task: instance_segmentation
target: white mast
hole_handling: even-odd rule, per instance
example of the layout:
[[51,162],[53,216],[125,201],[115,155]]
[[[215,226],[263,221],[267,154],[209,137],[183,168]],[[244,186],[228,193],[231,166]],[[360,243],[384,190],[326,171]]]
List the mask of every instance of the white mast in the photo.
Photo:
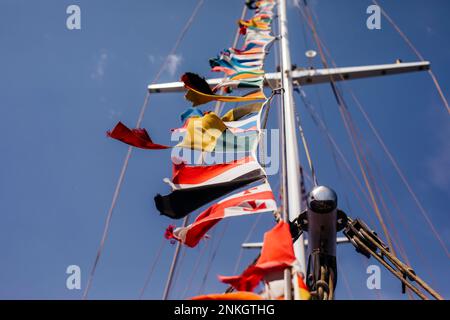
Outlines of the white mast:
[[[289,46],[287,21],[286,12],[286,0],[279,0],[278,11],[278,20],[280,36],[280,68],[281,72],[280,79],[282,90],[284,132],[280,133],[284,136],[285,165],[286,183],[286,189],[287,203],[288,207],[283,209],[287,212],[287,218],[292,221],[301,213],[300,176],[299,172],[300,168],[300,164],[298,152],[295,117],[295,108],[293,96],[293,88],[291,70],[291,60]],[[306,271],[305,262],[306,264],[304,240],[302,235],[294,244],[294,253],[300,265],[300,269],[306,276]]]
[[[283,189],[283,196],[287,198],[284,203],[288,206],[284,208],[284,220],[292,221],[301,213],[300,174],[300,164],[298,152],[295,117],[292,77],[291,73],[292,69],[289,45],[287,20],[286,9],[286,0],[279,0],[278,9],[278,24],[280,40],[280,82],[282,90],[282,113],[283,131],[280,136],[280,143],[283,154],[283,174],[285,175]],[[294,250],[295,256],[300,266],[300,270],[306,277],[306,259],[303,235],[301,235],[294,244]],[[291,280],[291,273],[289,270],[285,272],[285,299],[292,299]]]

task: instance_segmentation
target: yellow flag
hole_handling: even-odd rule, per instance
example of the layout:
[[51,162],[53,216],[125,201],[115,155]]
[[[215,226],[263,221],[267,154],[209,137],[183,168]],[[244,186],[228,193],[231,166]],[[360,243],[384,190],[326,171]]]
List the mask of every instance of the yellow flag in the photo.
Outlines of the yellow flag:
[[227,128],[223,122],[215,113],[212,112],[207,114],[200,118],[193,118],[188,122],[187,127],[186,134],[184,138],[177,146],[187,148],[205,151],[210,152],[214,150],[217,140]]
[[227,96],[203,93],[194,89],[189,88],[185,96],[187,100],[191,101],[194,107],[200,105],[213,101],[232,102],[240,102],[260,100],[266,100],[266,96],[265,96],[263,91],[259,89],[241,97],[242,96]]
[[176,146],[179,147],[208,152],[216,151],[217,152],[247,152],[253,150],[257,144],[258,133],[253,131],[248,133],[238,134],[233,134],[225,124],[223,120],[218,117],[215,113],[211,112],[200,118],[190,118],[187,124],[186,133],[182,141]]

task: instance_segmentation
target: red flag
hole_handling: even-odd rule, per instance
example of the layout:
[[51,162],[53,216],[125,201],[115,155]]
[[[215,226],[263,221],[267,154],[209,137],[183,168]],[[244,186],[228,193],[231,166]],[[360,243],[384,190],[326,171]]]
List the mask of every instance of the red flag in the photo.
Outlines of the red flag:
[[130,129],[123,124],[124,123],[119,122],[112,131],[108,131],[107,134],[110,138],[116,139],[125,143],[132,146],[144,149],[166,149],[171,147],[152,143],[153,142],[145,129]]
[[289,226],[286,222],[282,221],[267,233],[265,233],[263,246],[260,257],[255,264],[249,267],[239,276],[233,276],[229,277],[219,276],[219,279],[223,282],[231,285],[239,291],[253,291],[254,289],[263,278],[267,274],[277,271],[279,271],[291,266],[295,261],[295,256],[293,250],[293,244]]

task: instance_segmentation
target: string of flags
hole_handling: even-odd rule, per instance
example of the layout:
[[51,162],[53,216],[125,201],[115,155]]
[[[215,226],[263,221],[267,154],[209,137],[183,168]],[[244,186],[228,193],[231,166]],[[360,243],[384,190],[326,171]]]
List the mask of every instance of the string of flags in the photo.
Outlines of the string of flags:
[[268,183],[265,183],[256,187],[250,188],[244,191],[230,196],[213,205],[200,214],[192,224],[186,227],[178,228],[173,231],[173,226],[169,226],[166,233],[166,238],[172,238],[177,240],[190,247],[195,247],[199,242],[212,227],[220,221],[225,218],[265,212],[274,212],[277,208],[276,203],[272,192]]
[[[223,219],[233,217],[277,211],[277,205],[264,169],[257,160],[256,152],[262,132],[261,120],[263,113],[267,111],[270,100],[265,95],[263,89],[265,73],[263,67],[267,48],[276,39],[271,34],[271,26],[275,0],[246,0],[246,6],[255,13],[249,20],[238,20],[239,31],[243,38],[243,47],[225,49],[217,56],[208,61],[213,72],[223,72],[227,77],[213,88],[204,78],[194,73],[186,72],[180,77],[187,91],[184,97],[193,104],[179,116],[183,126],[170,130],[181,135],[181,141],[172,146],[161,145],[153,142],[146,129],[142,128],[131,129],[120,122],[106,134],[112,138],[134,147],[150,150],[174,148],[201,152],[203,158],[209,154],[228,153],[241,156],[231,161],[211,164],[188,164],[185,160],[172,158],[172,177],[163,179],[172,191],[165,195],[157,194],[154,199],[157,210],[163,215],[173,219],[179,219],[212,202],[216,201],[199,214],[193,223],[185,227],[176,227],[172,224],[166,229],[165,237],[173,241],[178,241],[187,246],[194,247],[207,237],[207,232]],[[281,220],[271,231],[266,233],[260,258],[239,276],[223,277],[218,279],[233,286],[237,292],[223,294],[198,296],[192,299],[247,299],[280,298],[280,294],[275,294],[276,282],[273,277],[284,269],[293,267],[295,262],[289,225]],[[204,112],[197,107],[212,101],[248,103],[231,109],[222,116],[210,111]],[[266,289],[261,295],[252,293],[261,281],[265,282]],[[230,95],[234,89],[239,89],[242,95]],[[297,282],[307,289],[301,277]],[[257,182],[257,186],[248,186]],[[246,187],[244,191],[237,190]]]

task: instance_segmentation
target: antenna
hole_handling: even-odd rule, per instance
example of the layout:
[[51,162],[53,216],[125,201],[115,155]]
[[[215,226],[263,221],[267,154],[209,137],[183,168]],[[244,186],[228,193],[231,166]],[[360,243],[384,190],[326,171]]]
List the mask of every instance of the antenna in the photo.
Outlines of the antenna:
[[317,54],[317,52],[313,50],[309,50],[305,52],[305,56],[310,59],[314,58]]
[[312,62],[313,58],[317,56],[317,52],[314,50],[309,50],[305,52],[305,55],[308,59],[308,64],[311,69],[312,67]]

